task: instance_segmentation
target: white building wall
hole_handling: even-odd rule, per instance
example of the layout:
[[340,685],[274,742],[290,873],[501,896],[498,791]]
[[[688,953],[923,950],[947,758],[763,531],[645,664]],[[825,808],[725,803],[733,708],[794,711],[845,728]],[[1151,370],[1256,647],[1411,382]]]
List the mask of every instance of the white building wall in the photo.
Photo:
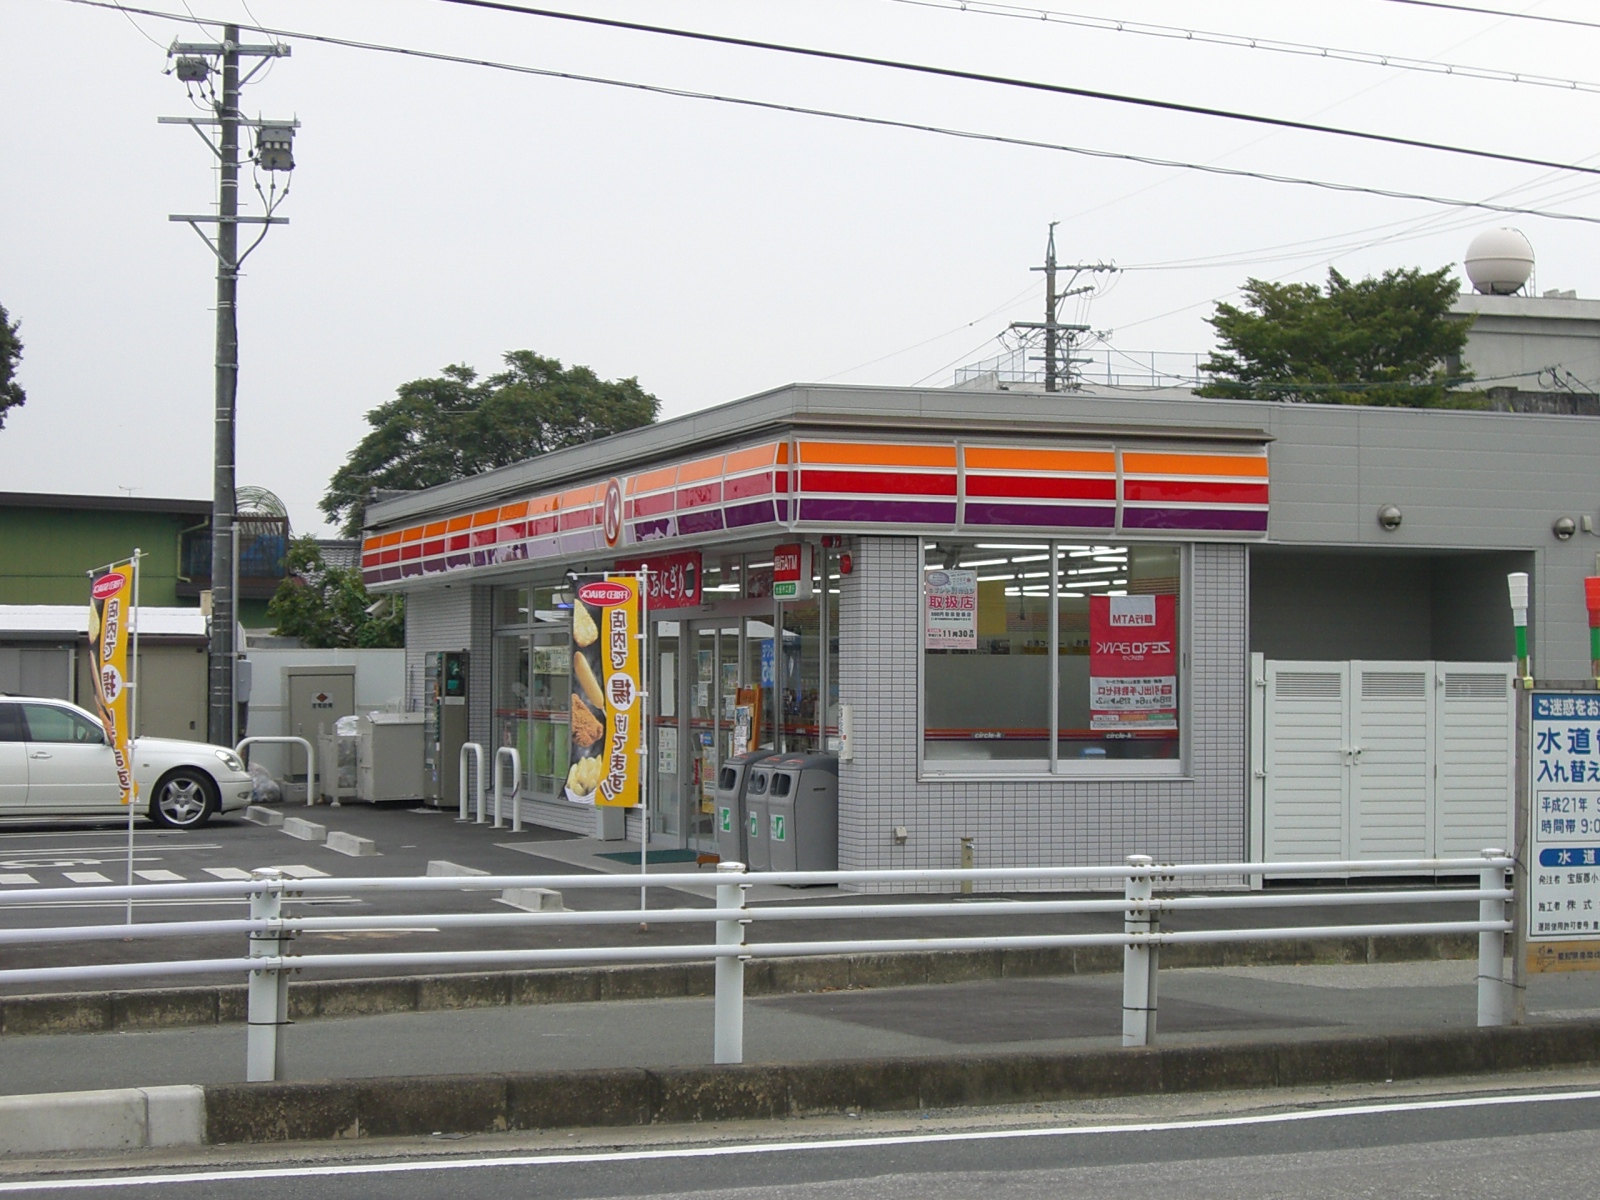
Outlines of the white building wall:
[[[1078,781],[1070,779],[917,780],[920,541],[915,538],[866,537],[855,542],[855,571],[845,582],[841,606],[841,703],[854,705],[855,758],[840,766],[840,864],[843,869],[958,867],[962,836],[977,838],[977,865],[1078,865],[1119,862],[1129,853],[1146,853],[1170,861],[1238,861],[1246,855],[1246,552],[1243,546],[1200,544],[1192,548],[1189,573],[1188,776],[1183,778]],[[910,834],[905,845],[896,845],[892,831],[903,824]]]

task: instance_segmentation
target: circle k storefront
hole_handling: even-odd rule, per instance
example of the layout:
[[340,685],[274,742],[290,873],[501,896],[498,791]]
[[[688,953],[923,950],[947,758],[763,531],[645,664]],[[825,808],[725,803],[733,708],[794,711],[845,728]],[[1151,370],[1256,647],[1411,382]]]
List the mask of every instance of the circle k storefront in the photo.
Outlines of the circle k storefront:
[[[980,865],[1103,863],[1133,850],[1191,860],[1245,854],[1246,553],[1268,530],[1268,437],[1246,407],[1037,395],[799,387],[773,392],[373,506],[361,560],[369,589],[406,596],[409,703],[427,711],[440,665],[467,663],[466,734],[487,748],[516,747],[522,767],[516,790],[524,820],[606,838],[638,838],[638,816],[569,801],[573,589],[585,578],[649,566],[647,782],[652,846],[715,851],[713,792],[720,762],[742,747],[839,755],[839,862],[842,867],[958,866],[962,838],[976,838]],[[435,740],[436,802],[454,805],[455,747]]]

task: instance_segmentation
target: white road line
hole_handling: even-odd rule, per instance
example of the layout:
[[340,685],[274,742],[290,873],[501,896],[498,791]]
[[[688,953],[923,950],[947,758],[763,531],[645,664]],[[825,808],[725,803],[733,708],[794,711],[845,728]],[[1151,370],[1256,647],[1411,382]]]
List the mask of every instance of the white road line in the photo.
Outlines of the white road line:
[[23,1191],[56,1191],[256,1180],[391,1174],[654,1161],[703,1158],[708,1159],[815,1151],[1066,1137],[1137,1134],[1270,1125],[1387,1114],[1600,1099],[1600,1090],[1355,1105],[1245,1116],[1087,1126],[959,1132],[652,1150],[632,1150],[591,1153],[503,1156],[470,1160],[357,1163],[304,1167],[282,1167],[69,1179],[54,1179],[0,1183],[0,1193]]
[[134,875],[151,883],[181,882],[186,881],[184,876],[173,871],[165,869],[135,869]]
[[280,865],[273,868],[282,872],[292,878],[297,879],[324,878],[328,877],[329,873],[304,865]]
[[252,878],[251,873],[241,868],[233,867],[221,867],[217,868],[203,868],[204,872],[218,879],[230,881],[245,880]]
[[63,871],[64,876],[72,882],[84,884],[107,883],[112,883],[109,877],[98,871]]
[[30,874],[9,872],[0,874],[0,885],[37,885],[37,880]]

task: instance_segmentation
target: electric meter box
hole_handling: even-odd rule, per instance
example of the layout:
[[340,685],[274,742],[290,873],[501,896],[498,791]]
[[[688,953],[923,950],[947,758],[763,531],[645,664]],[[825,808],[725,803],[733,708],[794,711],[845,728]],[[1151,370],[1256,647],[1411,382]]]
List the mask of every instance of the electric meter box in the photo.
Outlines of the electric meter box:
[[838,870],[838,756],[825,755],[785,755],[767,764],[770,775],[765,806],[767,811],[765,828],[768,869],[775,871],[829,871]]
[[721,861],[748,863],[748,825],[745,794],[752,766],[774,756],[771,750],[757,750],[731,756],[724,760],[719,769],[715,792],[715,811],[718,853]]

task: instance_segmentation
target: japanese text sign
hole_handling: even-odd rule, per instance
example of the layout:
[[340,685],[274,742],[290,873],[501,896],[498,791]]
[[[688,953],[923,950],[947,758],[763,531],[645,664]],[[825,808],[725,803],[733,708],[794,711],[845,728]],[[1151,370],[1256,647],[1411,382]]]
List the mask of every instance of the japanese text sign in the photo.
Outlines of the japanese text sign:
[[924,647],[928,650],[976,650],[978,645],[977,620],[977,582],[975,572],[959,570],[935,570],[924,572],[925,619],[924,628]]
[[692,607],[700,605],[702,598],[702,557],[700,551],[688,551],[619,561],[616,566],[618,573],[632,573],[648,567],[650,572],[648,594],[651,609]]
[[1098,595],[1089,597],[1090,651],[1090,721],[1093,731],[1177,735],[1176,597],[1167,595],[1114,596]]
[[812,594],[812,566],[811,545],[803,543],[776,546],[774,552],[772,594],[775,598],[792,600],[809,598]]
[[573,609],[570,767],[565,786],[569,801],[613,807],[634,807],[639,803],[641,774],[639,749],[645,716],[641,680],[639,580],[635,577],[619,575],[578,587]]
[[112,748],[122,803],[129,804],[132,799],[132,732],[130,718],[129,660],[135,567],[131,562],[111,568],[92,581],[88,634],[93,672],[95,701],[108,744]]
[[1530,970],[1600,969],[1600,694],[1535,692],[1531,696],[1529,763],[1530,776],[1528,937]]

